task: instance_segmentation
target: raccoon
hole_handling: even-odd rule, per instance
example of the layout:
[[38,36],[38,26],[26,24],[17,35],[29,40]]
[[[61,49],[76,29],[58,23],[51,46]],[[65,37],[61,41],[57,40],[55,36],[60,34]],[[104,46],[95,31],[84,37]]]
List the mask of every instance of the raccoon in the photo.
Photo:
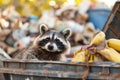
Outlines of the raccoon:
[[71,35],[71,29],[69,28],[64,29],[63,31],[59,31],[51,29],[50,30],[46,24],[41,24],[39,28],[40,28],[39,31],[40,29],[40,34],[38,36],[34,41],[32,45],[26,50],[20,54],[19,54],[14,58],[23,59],[31,59],[46,60],[54,60],[63,61],[67,60],[65,58],[65,54],[70,53],[71,46],[69,42],[69,40],[68,40]]

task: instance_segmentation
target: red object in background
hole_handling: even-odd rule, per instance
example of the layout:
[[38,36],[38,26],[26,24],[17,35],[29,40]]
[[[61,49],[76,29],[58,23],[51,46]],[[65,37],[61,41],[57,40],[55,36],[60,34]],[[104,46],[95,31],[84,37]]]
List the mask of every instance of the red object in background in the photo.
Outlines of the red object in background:
[[91,9],[95,8],[96,4],[97,3],[91,3],[90,7]]
[[73,58],[74,56],[74,54],[70,54],[65,56],[68,58]]

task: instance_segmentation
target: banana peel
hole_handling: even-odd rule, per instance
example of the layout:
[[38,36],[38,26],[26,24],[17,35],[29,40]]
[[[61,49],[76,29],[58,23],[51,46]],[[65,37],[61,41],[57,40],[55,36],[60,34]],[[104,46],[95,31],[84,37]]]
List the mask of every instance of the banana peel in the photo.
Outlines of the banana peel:
[[86,51],[84,50],[78,50],[80,51],[76,51],[74,54],[74,57],[72,58],[72,62],[85,62],[85,55]]
[[96,55],[95,52],[96,54],[96,50],[100,50],[104,48],[105,44],[105,36],[104,32],[101,31],[96,35],[95,36],[91,41],[90,45],[84,46],[82,47],[85,47],[80,50],[78,52],[77,50],[74,54],[74,58],[73,56],[72,62],[86,62],[86,56],[88,59],[87,61],[90,62],[94,62],[94,57],[97,61],[97,58],[95,57],[98,57],[94,55]]
[[116,39],[110,39],[106,41],[105,39],[105,35],[104,32],[100,31],[98,34],[97,33],[93,39],[92,39],[90,44],[86,46],[82,49],[80,50],[75,52],[74,55],[74,59],[73,57],[72,62],[86,62],[86,57],[88,58],[88,62],[100,62],[107,61],[116,62],[120,62],[120,53],[116,51],[120,51],[120,40]]
[[118,53],[115,49],[108,47],[105,48],[105,49],[97,51],[97,52],[103,56],[109,61],[116,62],[120,62],[120,53]]
[[120,40],[118,39],[108,39],[107,41],[107,45],[112,48],[120,52]]
[[101,41],[102,43],[105,39],[105,37],[106,37],[104,32],[100,31],[101,32],[97,33],[91,41],[90,45],[97,45],[101,44]]
[[[72,62],[84,62],[88,61],[89,63],[94,62],[102,62],[104,60],[99,56],[97,55],[99,54],[92,54],[90,53],[86,50],[78,50],[80,51],[76,51],[74,54],[74,57],[72,58]],[[87,61],[87,59],[88,59],[88,60]]]

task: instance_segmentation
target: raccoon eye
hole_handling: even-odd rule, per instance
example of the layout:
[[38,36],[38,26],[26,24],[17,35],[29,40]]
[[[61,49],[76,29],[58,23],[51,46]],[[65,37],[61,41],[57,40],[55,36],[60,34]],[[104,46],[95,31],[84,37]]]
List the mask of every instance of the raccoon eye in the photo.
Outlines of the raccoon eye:
[[41,41],[39,43],[40,46],[44,46],[49,42],[50,38],[45,38],[47,39],[44,39]]
[[39,46],[45,46],[45,43],[42,41],[40,41],[39,44]]
[[55,39],[56,44],[60,45],[61,44],[63,43],[58,39]]
[[58,39],[55,39],[56,45],[57,45],[59,49],[64,50],[65,48],[65,47],[62,42]]
[[47,38],[43,40],[45,43],[49,42],[50,40],[50,38]]

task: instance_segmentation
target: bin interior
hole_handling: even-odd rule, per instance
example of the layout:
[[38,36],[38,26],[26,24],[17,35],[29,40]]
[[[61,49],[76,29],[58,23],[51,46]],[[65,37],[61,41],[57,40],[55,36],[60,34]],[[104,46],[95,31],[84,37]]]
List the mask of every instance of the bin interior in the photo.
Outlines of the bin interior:
[[113,38],[120,39],[120,1],[117,1],[114,6],[111,13],[110,14],[107,20],[105,25],[104,26],[103,31],[104,31],[106,35],[106,39]]

